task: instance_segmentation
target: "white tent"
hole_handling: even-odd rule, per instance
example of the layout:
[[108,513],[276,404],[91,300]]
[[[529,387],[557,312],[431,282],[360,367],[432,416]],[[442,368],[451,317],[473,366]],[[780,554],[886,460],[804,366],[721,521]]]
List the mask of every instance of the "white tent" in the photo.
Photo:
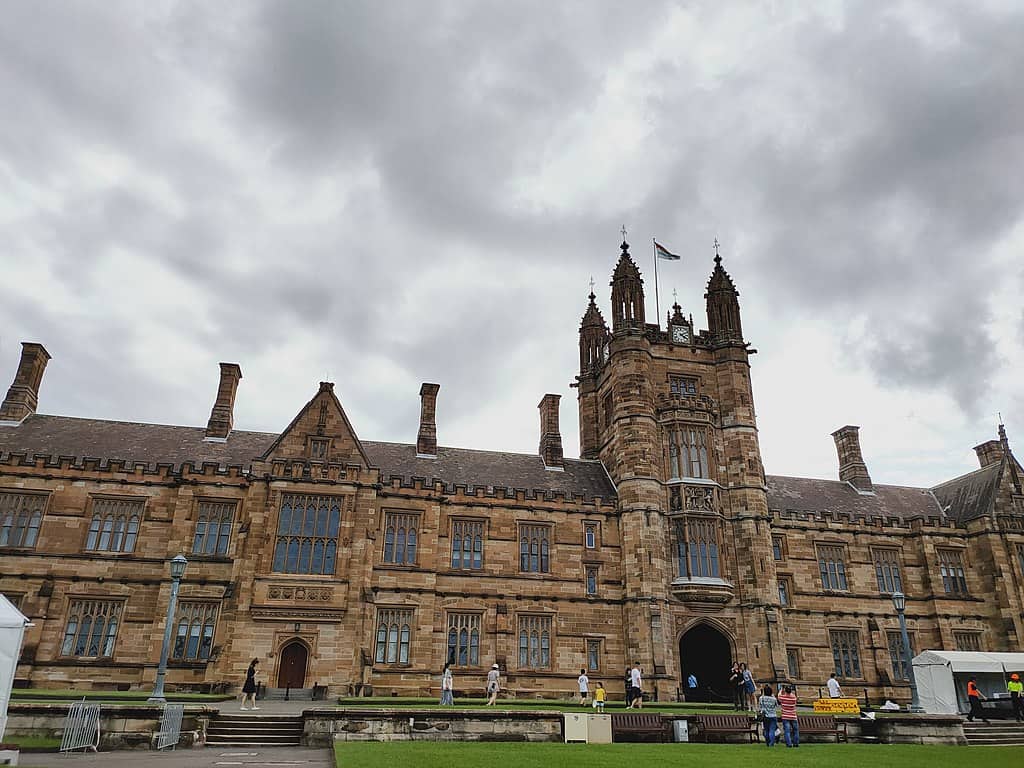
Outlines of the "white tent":
[[1007,679],[1012,672],[1024,673],[1024,653],[1001,653],[941,651],[925,651],[913,658],[913,669],[921,706],[930,714],[955,714],[969,711],[966,693],[966,684],[970,677],[976,677],[978,688],[987,698],[994,698],[998,694],[1005,695]]
[[8,705],[21,649],[24,630],[28,620],[4,595],[0,594],[0,742],[2,742],[7,720]]

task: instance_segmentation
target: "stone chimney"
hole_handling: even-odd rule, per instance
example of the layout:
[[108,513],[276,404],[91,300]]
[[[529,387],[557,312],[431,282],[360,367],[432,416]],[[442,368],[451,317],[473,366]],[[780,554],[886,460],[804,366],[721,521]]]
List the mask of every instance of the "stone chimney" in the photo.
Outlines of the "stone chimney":
[[559,407],[560,395],[554,394],[545,394],[538,406],[540,412],[541,432],[539,452],[546,467],[564,468],[563,450],[559,428]]
[[225,442],[233,427],[233,409],[238,383],[243,376],[239,364],[220,362],[220,380],[217,396],[211,412],[206,431],[205,440],[212,442]]
[[866,465],[862,456],[859,440],[859,427],[847,425],[832,433],[836,445],[839,462],[839,480],[848,482],[860,491],[868,493],[873,492],[873,485]]
[[440,385],[432,383],[423,383],[420,390],[421,404],[421,415],[416,448],[418,456],[437,457],[436,406],[436,400]]
[[1001,462],[1004,453],[1002,441],[998,440],[990,440],[974,447],[976,453],[982,468]]
[[39,388],[47,363],[51,357],[40,343],[23,342],[20,362],[14,379],[0,408],[0,424],[18,425],[28,416],[36,412]]

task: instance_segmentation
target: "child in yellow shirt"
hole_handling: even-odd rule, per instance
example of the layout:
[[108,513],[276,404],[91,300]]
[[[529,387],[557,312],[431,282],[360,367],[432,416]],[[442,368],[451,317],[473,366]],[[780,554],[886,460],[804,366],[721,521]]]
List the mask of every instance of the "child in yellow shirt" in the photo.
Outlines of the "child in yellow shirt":
[[595,690],[594,691],[594,706],[597,712],[603,712],[606,698],[606,693],[602,683],[598,682]]

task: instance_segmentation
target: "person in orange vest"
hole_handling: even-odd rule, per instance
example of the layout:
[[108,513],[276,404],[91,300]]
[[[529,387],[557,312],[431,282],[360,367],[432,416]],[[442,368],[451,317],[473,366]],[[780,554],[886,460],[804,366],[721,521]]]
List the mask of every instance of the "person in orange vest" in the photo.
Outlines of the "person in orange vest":
[[981,701],[984,697],[979,690],[976,684],[976,678],[972,676],[968,681],[967,690],[970,707],[970,712],[967,719],[970,723],[974,721],[975,716],[980,717],[986,724],[990,723],[988,719],[984,717],[981,706]]
[[1017,673],[1013,673],[1007,686],[1010,696],[1016,721],[1019,722],[1024,721],[1024,700],[1021,699],[1024,694],[1024,684],[1021,683],[1020,677]]

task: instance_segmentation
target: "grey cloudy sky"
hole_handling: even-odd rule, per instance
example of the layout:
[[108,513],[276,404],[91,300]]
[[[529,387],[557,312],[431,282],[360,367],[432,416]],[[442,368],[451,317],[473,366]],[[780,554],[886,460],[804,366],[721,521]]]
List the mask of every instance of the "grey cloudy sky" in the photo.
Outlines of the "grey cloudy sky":
[[536,406],[545,391],[563,394],[562,429],[568,455],[577,455],[575,391],[568,388],[578,364],[576,335],[592,274],[604,308],[623,223],[648,284],[648,321],[654,321],[651,236],[684,255],[661,269],[662,313],[675,287],[682,305],[705,325],[702,296],[717,236],[740,292],[745,332],[755,347],[753,378],[766,468],[770,473],[833,477],[837,467],[830,432],[845,423],[861,424],[865,455],[876,482],[930,484],[975,468],[971,446],[995,436],[997,410],[1024,451],[1024,309],[1024,99],[1024,7],[1019,2],[815,3],[427,2],[5,2],[0,33],[0,386],[14,374],[21,340],[41,341],[53,355],[41,391],[43,413],[204,425],[215,393],[219,360],[238,361],[243,369],[235,427],[280,431],[326,376],[333,381],[361,438],[414,441],[420,381],[439,381],[439,443],[535,453],[540,429]]

